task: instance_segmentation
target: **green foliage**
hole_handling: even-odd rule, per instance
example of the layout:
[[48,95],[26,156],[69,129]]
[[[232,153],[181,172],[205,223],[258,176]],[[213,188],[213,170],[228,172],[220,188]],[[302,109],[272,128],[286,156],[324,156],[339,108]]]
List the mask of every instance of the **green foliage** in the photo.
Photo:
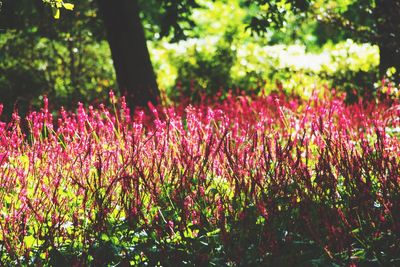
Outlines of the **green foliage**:
[[22,6],[13,1],[4,1],[4,8],[0,17],[0,24],[5,26],[5,33],[0,35],[0,71],[6,75],[0,76],[0,92],[2,101],[5,105],[5,114],[10,113],[16,104],[23,114],[31,106],[36,106],[40,101],[40,95],[47,95],[57,104],[69,107],[72,102],[81,101],[93,102],[95,100],[105,99],[108,89],[115,86],[115,78],[110,53],[100,21],[95,11],[93,2],[84,0],[80,1],[75,1],[76,7],[74,11],[63,14],[62,19],[53,20],[51,10],[42,5],[36,6],[33,1],[23,0]]
[[288,17],[291,13],[295,13],[305,12],[309,8],[310,4],[310,0],[272,0],[274,1],[261,0],[251,1],[247,0],[243,2],[247,6],[251,6],[253,13],[250,21],[247,27],[257,34],[263,34],[266,30],[271,28],[278,29],[282,28],[285,24]]
[[142,11],[141,16],[143,20],[144,27],[147,31],[147,37],[151,40],[157,40],[161,38],[166,38],[171,41],[174,42],[185,39],[188,37],[193,36],[193,29],[196,25],[192,16],[193,11],[202,6],[204,1],[194,0],[183,0],[179,1],[173,0],[140,0],[138,1]]
[[[293,93],[303,98],[308,98],[315,86],[334,87],[354,95],[354,89],[361,94],[372,94],[375,90],[372,84],[378,80],[379,52],[378,47],[367,43],[358,43],[346,38],[346,34],[336,27],[333,35],[328,25],[309,17],[300,17],[288,12],[285,26],[278,31],[268,30],[263,37],[259,36],[252,36],[246,28],[245,22],[249,20],[255,7],[250,6],[249,9],[240,5],[240,1],[230,1],[228,2],[210,2],[201,9],[195,10],[193,14],[197,26],[193,30],[199,38],[193,38],[173,44],[164,41],[158,42],[151,42],[150,49],[155,68],[158,73],[158,82],[161,88],[167,91],[168,95],[174,99],[180,94],[195,96],[200,91],[206,92],[211,95],[222,89],[226,92],[229,88],[234,89],[238,87],[256,93],[264,89],[268,92],[277,89],[277,81],[289,93]],[[324,6],[320,0],[313,5],[343,13],[347,11],[351,3],[347,1],[330,2]]]
[[[200,92],[205,92],[212,95],[221,89],[226,92],[229,88],[234,89],[238,87],[255,93],[265,90],[269,92],[277,89],[277,81],[290,94],[294,94],[306,99],[309,98],[315,86],[326,86],[353,93],[353,89],[360,88],[361,93],[367,92],[364,86],[368,86],[369,92],[374,91],[373,84],[377,79],[376,75],[379,62],[378,51],[377,47],[366,44],[358,44],[350,40],[336,44],[327,44],[317,53],[308,52],[304,45],[280,45],[264,46],[262,41],[244,42],[241,32],[234,32],[229,41],[224,37],[211,37],[200,40],[193,39],[174,45],[166,44],[152,47],[153,56],[156,68],[162,71],[158,73],[160,86],[166,88],[170,96],[176,99],[177,95],[182,94],[193,96]],[[229,55],[230,64],[220,63],[219,56],[224,55]],[[174,87],[177,82],[179,84],[178,88]],[[221,79],[226,83],[221,85]]]
[[[231,78],[231,69],[236,59],[236,55],[235,51],[231,49],[234,33],[227,32],[223,38],[222,38],[216,43],[214,51],[207,49],[203,50],[195,46],[189,48],[186,52],[190,59],[179,57],[174,62],[178,71],[177,79],[180,84],[180,91],[173,91],[171,96],[176,99],[176,97],[183,94],[191,97],[194,99],[198,99],[201,94],[214,95],[223,88],[228,88],[233,85]],[[178,95],[172,95],[177,93]]]
[[[307,99],[316,84],[331,86],[352,94],[355,88],[360,94],[374,92],[373,83],[378,80],[379,50],[371,44],[378,43],[371,36],[377,30],[372,16],[374,1],[330,0],[298,1],[245,1],[241,0],[219,1],[202,0],[192,1],[151,0],[139,2],[142,20],[149,43],[150,51],[160,87],[175,101],[181,93],[195,98],[200,91],[212,95],[222,88],[226,90],[240,88],[255,92],[276,90],[278,82],[287,90]],[[105,99],[107,90],[116,86],[112,63],[101,20],[98,15],[96,4],[94,0],[75,0],[73,12],[62,12],[73,7],[60,1],[47,1],[46,5],[27,0],[16,1],[4,0],[0,18],[0,23],[5,31],[0,36],[0,71],[5,74],[0,77],[1,96],[6,105],[6,113],[10,113],[16,103],[20,103],[21,109],[38,104],[40,95],[47,94],[55,103],[65,105],[78,100],[89,102],[99,99]],[[48,5],[62,11],[61,19],[55,21]],[[263,36],[251,35],[250,28],[255,28],[255,32],[266,26]],[[265,26],[254,26],[254,17]],[[389,73],[394,81],[400,72]],[[348,41],[350,36],[357,41]]]

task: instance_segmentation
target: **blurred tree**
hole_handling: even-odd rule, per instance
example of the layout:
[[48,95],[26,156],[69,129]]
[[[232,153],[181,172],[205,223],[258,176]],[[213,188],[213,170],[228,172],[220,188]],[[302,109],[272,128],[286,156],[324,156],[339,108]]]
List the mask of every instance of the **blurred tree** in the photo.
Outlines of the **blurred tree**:
[[259,8],[252,17],[248,27],[254,32],[261,34],[271,27],[278,29],[282,27],[286,21],[287,15],[291,12],[304,17],[311,16],[322,23],[330,24],[345,31],[349,37],[358,40],[375,44],[379,46],[380,52],[380,76],[385,76],[388,69],[393,67],[396,69],[395,78],[400,83],[400,0],[358,0],[342,1],[318,0],[245,0],[246,6],[254,5]]
[[98,0],[99,12],[100,10],[107,33],[107,37],[110,47],[118,83],[120,89],[127,98],[128,102],[131,106],[146,106],[148,102],[156,103],[159,92],[155,76],[151,62],[146,42],[145,34],[142,26],[139,14],[139,9],[137,1],[127,0]]
[[380,71],[381,75],[385,75],[387,68],[395,67],[397,72],[396,73],[397,81],[400,82],[400,0],[376,0],[372,13],[375,19],[370,31],[370,35],[378,45],[380,49]]
[[[191,29],[194,24],[190,17],[191,12],[193,7],[198,7],[196,0],[152,0],[148,1],[126,0],[117,0],[113,1],[105,0],[97,0],[98,5],[107,33],[107,38],[110,46],[117,78],[120,90],[127,96],[128,103],[132,106],[146,106],[148,102],[157,103],[159,95],[159,90],[157,84],[156,79],[146,43],[146,37],[142,23],[142,18],[157,26],[153,27],[158,33],[159,38],[168,36],[174,41],[180,40],[186,38],[186,34],[185,30]],[[140,18],[141,10],[144,15]]]
[[109,53],[102,24],[95,12],[96,8],[92,0],[75,0],[74,3],[80,7],[73,12],[63,12],[63,20],[56,20],[52,18],[56,13],[43,4],[41,0],[3,0],[3,6],[0,15],[0,27],[2,31],[0,38],[0,87],[0,99],[5,105],[5,112],[10,113],[16,103],[21,114],[26,112],[30,106],[38,104],[41,95],[47,94],[55,105],[70,105],[79,101],[91,102],[97,99],[104,100],[102,88],[112,86],[114,76]]
[[[109,70],[107,60],[109,52],[103,47],[103,41],[108,40],[120,90],[126,94],[131,105],[147,105],[148,101],[157,102],[158,89],[145,40],[166,37],[174,41],[185,38],[193,24],[190,18],[191,9],[198,6],[194,0],[175,1],[171,0],[143,0],[135,1],[123,0],[113,1],[77,0],[71,1],[74,5],[58,0],[3,0],[0,16],[0,27],[2,31],[0,38],[0,70],[3,74],[0,78],[1,95],[2,102],[7,102],[6,111],[10,111],[17,100],[20,111],[26,109],[35,102],[39,95],[44,94],[59,100],[57,104],[66,104],[78,101],[89,101],[104,96],[101,87],[112,87],[113,73]],[[146,27],[147,33],[143,32],[142,24]],[[59,18],[61,13],[61,19],[55,21],[52,17]],[[64,12],[70,10],[74,7],[74,12]]]
[[[140,6],[144,7],[144,14],[149,14],[145,17],[154,24],[158,24],[159,37],[171,36],[172,40],[178,40],[186,38],[184,23],[193,27],[193,23],[189,16],[191,9],[198,6],[195,0],[185,0],[181,1],[173,0],[149,1],[145,1],[129,0],[117,0],[113,1],[105,0],[97,0],[98,7],[105,27],[118,83],[120,90],[127,98],[128,103],[132,106],[146,106],[148,102],[157,103],[159,95],[159,91],[146,42],[146,36],[144,31],[140,14],[141,11]],[[53,2],[57,2],[60,0],[51,0],[56,7],[61,7],[61,5]],[[147,2],[152,2],[152,6]],[[58,11],[56,8],[56,15]]]
[[[7,99],[18,99],[27,101],[43,93],[59,98],[63,98],[64,103],[74,103],[78,100],[88,101],[104,96],[101,88],[113,87],[114,73],[110,68],[112,55],[120,90],[129,96],[128,101],[134,105],[146,105],[148,101],[157,101],[158,90],[153,69],[145,41],[168,37],[172,42],[195,36],[202,39],[206,34],[196,31],[191,16],[193,9],[202,5],[209,5],[214,0],[117,0],[113,1],[99,0],[71,0],[75,6],[73,12],[64,12],[64,9],[71,9],[70,3],[65,3],[60,0],[2,0],[3,6],[0,15],[0,28],[6,29],[0,36],[0,73],[0,83],[2,102],[5,98],[11,106],[14,102]],[[247,27],[260,34],[268,29],[278,29],[288,23],[287,16],[296,17],[296,26],[303,20],[315,18],[321,23],[326,23],[344,29],[356,39],[378,44],[381,49],[381,74],[390,66],[398,67],[398,19],[395,15],[398,10],[398,1],[370,0],[253,0],[236,0],[244,5],[248,15]],[[204,61],[197,52],[195,59],[197,66],[190,68],[183,64],[178,74],[191,78],[192,73],[200,73],[199,78],[205,81],[214,79],[215,83],[208,83],[216,87],[230,85],[231,65],[235,58],[235,54],[232,50],[232,42],[227,39],[226,44],[219,42],[215,55]],[[209,27],[214,27],[214,17],[209,17]],[[59,17],[61,12],[61,20],[53,20],[52,17]],[[52,8],[45,6],[42,2],[47,2]],[[107,49],[107,42],[110,46],[111,52]],[[226,3],[233,3],[229,1],[220,1]]]

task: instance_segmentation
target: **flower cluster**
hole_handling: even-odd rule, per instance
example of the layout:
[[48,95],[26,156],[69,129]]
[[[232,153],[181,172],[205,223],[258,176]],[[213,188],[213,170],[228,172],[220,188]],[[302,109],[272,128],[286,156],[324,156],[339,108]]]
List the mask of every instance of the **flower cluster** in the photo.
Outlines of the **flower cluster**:
[[290,99],[282,93],[265,96],[229,95],[223,102],[203,100],[200,104],[156,107],[131,112],[124,101],[111,94],[112,106],[85,107],[80,103],[75,113],[62,110],[52,116],[46,99],[40,111],[30,113],[25,120],[14,114],[11,123],[0,123],[0,259],[1,264],[22,265],[64,264],[79,266],[94,264],[149,265],[218,265],[269,264],[274,266],[319,263],[356,264],[364,262],[376,262],[383,265],[399,263],[400,247],[400,104],[394,101],[360,102],[347,106],[341,97],[317,96],[317,92],[308,100]]

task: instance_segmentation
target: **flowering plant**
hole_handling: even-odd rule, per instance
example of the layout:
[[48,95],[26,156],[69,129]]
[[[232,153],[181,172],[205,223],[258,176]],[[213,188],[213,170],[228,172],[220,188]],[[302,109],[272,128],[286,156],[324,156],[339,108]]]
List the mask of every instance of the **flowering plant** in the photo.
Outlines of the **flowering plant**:
[[74,266],[107,264],[134,265],[266,265],[330,264],[351,265],[367,262],[375,262],[382,265],[399,263],[400,247],[400,134],[400,103],[395,100],[384,100],[347,105],[337,96],[318,97],[317,92],[307,101],[298,99],[290,100],[282,93],[265,96],[229,95],[223,102],[203,100],[199,104],[156,107],[131,112],[123,98],[117,99],[111,94],[112,106],[86,107],[80,103],[75,113],[61,109],[56,117],[51,113],[46,98],[42,110],[31,112],[24,121],[15,113],[10,123],[0,123],[0,262],[5,265],[70,265]]

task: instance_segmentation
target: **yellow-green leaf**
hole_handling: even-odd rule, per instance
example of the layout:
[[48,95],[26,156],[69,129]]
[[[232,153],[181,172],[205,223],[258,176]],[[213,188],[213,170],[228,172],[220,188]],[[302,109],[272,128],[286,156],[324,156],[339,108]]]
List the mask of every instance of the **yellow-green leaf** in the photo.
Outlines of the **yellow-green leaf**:
[[27,248],[31,248],[35,242],[36,239],[33,236],[29,235],[30,236],[25,236],[24,238],[24,242]]
[[28,170],[29,168],[30,161],[28,156],[26,155],[21,155],[19,158],[21,164],[24,169],[24,170]]
[[70,3],[63,3],[63,7],[68,10],[73,10],[74,8],[74,4]]
[[55,19],[59,19],[60,17],[60,10],[59,9],[55,9],[54,12],[54,17]]

